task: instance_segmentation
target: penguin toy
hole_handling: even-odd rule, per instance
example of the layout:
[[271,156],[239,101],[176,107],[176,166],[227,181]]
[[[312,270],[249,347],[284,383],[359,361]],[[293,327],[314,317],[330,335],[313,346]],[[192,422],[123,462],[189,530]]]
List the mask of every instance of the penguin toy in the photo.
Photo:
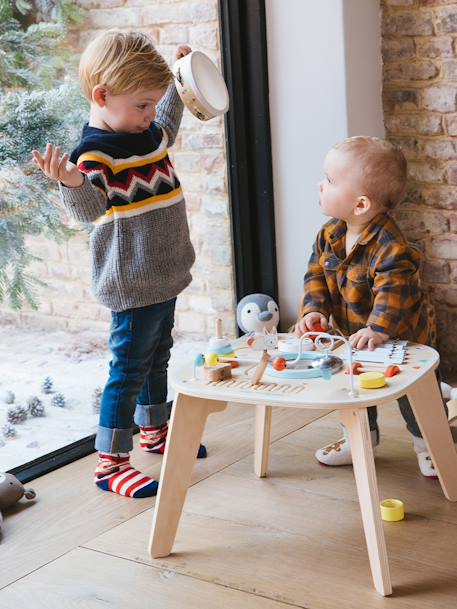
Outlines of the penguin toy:
[[279,325],[279,307],[273,298],[264,294],[257,293],[248,295],[241,299],[237,306],[237,321],[238,325],[243,332],[247,334],[270,332]]

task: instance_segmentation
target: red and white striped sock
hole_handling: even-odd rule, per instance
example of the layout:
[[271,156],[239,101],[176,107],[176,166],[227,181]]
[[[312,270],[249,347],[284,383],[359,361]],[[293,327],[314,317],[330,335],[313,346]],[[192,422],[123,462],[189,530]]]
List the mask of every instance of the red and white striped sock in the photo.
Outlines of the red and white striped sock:
[[159,454],[164,454],[168,429],[168,424],[166,423],[158,427],[150,426],[140,426],[140,448],[148,452]]
[[[168,430],[168,424],[166,423],[161,426],[156,427],[150,426],[140,426],[140,448],[150,453],[159,454],[164,454],[166,446],[166,442]],[[200,445],[197,455],[197,458],[206,458],[207,454],[206,448],[204,445]]]
[[151,497],[157,494],[158,486],[158,482],[132,467],[130,463],[130,458],[128,453],[120,453],[114,454],[100,453],[95,471],[94,482],[100,489],[113,492],[123,496],[138,498]]

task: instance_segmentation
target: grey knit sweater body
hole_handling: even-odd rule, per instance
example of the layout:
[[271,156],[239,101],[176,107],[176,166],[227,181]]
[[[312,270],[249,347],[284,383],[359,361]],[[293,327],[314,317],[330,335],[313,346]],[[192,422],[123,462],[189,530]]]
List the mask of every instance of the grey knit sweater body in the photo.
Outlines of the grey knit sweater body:
[[180,184],[167,153],[167,147],[173,144],[181,121],[183,106],[174,86],[170,86],[165,96],[158,106],[156,119],[147,130],[139,134],[113,133],[85,125],[81,142],[69,157],[85,175],[84,182],[80,187],[70,188],[60,184],[60,195],[67,212],[77,221],[95,224],[90,236],[90,248],[92,256],[92,287],[95,299],[116,312],[167,301],[177,296],[192,281],[190,270],[196,257],[190,239],[184,199]]

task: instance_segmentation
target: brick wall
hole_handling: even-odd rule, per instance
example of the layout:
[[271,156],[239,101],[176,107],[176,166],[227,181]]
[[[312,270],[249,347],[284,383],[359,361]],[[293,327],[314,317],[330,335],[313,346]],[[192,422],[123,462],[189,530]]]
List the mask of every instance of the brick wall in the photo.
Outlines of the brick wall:
[[[228,203],[224,129],[222,117],[202,123],[185,110],[180,132],[175,145],[171,150],[171,156],[185,192],[192,239],[197,253],[197,261],[193,269],[194,283],[178,298],[176,328],[180,333],[204,336],[213,333],[215,317],[223,316],[225,330],[233,333],[235,329],[234,307],[235,301],[232,261],[231,228]],[[69,44],[81,49],[96,32],[115,26],[140,29],[151,35],[159,50],[170,63],[176,46],[185,43],[206,53],[220,66],[217,0],[80,0],[79,4],[88,10],[88,18],[81,31],[70,35]],[[109,313],[92,299],[89,285],[90,265],[86,234],[81,234],[60,246],[40,238],[29,239],[30,250],[43,260],[31,266],[31,272],[49,285],[38,290],[40,309],[36,312],[27,308],[15,314],[4,307],[0,311],[6,317],[23,324],[77,331],[83,329],[106,329],[109,317]]]
[[407,199],[396,215],[407,235],[423,249],[425,261],[422,275],[437,309],[439,344],[445,369],[456,372],[457,368],[455,357],[457,337],[457,141],[455,137],[457,133],[457,1],[443,0],[381,0],[382,15],[384,78],[383,97],[387,138],[401,145],[408,159],[410,175],[410,186]]

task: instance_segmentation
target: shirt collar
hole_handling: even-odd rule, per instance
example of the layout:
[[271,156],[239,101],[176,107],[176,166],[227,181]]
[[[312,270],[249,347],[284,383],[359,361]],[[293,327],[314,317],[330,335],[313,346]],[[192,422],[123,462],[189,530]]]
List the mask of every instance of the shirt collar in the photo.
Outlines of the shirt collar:
[[[375,216],[361,234],[357,241],[357,245],[365,245],[374,238],[390,219],[389,215],[385,212],[381,212]],[[330,239],[332,243],[335,243],[345,236],[347,228],[346,222],[342,220],[337,220],[331,233],[330,234]]]

